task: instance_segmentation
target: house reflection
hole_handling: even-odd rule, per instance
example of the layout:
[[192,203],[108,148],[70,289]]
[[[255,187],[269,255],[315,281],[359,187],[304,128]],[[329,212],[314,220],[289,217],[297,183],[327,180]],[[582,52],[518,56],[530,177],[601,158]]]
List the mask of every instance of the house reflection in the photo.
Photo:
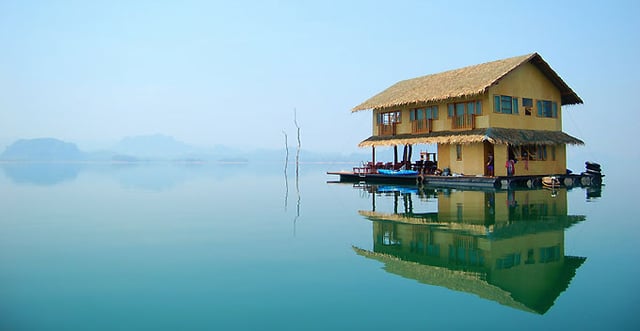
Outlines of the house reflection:
[[[383,262],[385,271],[424,283],[474,294],[520,310],[542,314],[549,310],[560,293],[567,289],[578,268],[585,261],[584,257],[564,256],[564,231],[574,224],[586,220],[584,216],[567,215],[567,190],[479,191],[435,190],[415,189],[408,190],[371,186],[365,186],[365,190],[371,194],[372,210],[358,212],[373,223],[373,251],[353,247],[357,254]],[[422,210],[424,205],[431,206],[431,210]],[[377,210],[385,208],[392,209],[385,212]]]

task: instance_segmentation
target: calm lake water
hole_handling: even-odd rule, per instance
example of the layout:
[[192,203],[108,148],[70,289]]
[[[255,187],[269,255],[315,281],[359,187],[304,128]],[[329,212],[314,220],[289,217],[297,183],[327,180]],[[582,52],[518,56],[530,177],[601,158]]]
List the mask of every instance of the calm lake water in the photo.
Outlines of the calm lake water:
[[166,164],[116,165],[86,164],[2,164],[0,174],[0,330],[267,330],[419,330],[471,328],[485,330],[579,330],[640,329],[638,222],[634,193],[608,173],[601,192],[582,189],[497,191],[493,192],[335,184],[325,171],[350,167],[346,165],[302,165],[297,183],[294,166],[288,166],[286,178],[281,164],[197,165]]

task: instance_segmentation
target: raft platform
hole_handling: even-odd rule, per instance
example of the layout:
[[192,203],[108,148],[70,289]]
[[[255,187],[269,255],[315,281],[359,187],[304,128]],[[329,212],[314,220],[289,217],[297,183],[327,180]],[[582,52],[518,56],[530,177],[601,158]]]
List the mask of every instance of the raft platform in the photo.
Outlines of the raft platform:
[[526,187],[531,188],[538,187],[542,187],[542,177],[555,176],[559,181],[561,185],[566,187],[583,186],[597,186],[602,184],[602,176],[596,176],[587,173],[577,174],[521,176],[498,176],[494,177],[484,176],[473,176],[455,175],[451,176],[433,175],[392,175],[376,173],[350,172],[348,171],[338,171],[334,172],[327,172],[328,175],[335,175],[339,176],[341,182],[357,182],[414,185],[424,185],[438,187],[465,188],[483,188],[506,189],[518,187]]

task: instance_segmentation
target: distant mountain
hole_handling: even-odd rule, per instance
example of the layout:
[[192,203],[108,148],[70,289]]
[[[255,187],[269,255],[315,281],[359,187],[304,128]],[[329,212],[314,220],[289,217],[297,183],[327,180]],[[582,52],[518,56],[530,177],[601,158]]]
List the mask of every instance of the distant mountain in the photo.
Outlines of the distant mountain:
[[[108,162],[131,163],[153,161],[191,162],[262,163],[276,163],[285,162],[286,152],[284,148],[243,150],[218,144],[209,148],[198,148],[174,139],[173,137],[158,134],[144,136],[126,137],[109,150],[82,152],[75,144],[52,138],[30,139],[21,139],[10,145],[0,156],[0,160],[21,161],[85,161]],[[300,153],[300,162],[349,162],[356,163],[367,160],[371,157],[369,153],[354,153],[350,154],[328,153],[320,153],[302,149]],[[295,146],[289,146],[288,162],[295,163],[296,150]]]
[[86,155],[81,151],[78,148],[75,144],[52,138],[39,138],[35,139],[21,139],[8,146],[4,152],[0,156],[0,160],[21,161],[79,161],[85,159]]
[[142,136],[126,137],[123,139],[113,147],[113,151],[122,155],[128,155],[139,158],[149,158],[153,159],[160,158],[174,158],[187,156],[196,152],[196,148],[173,138],[169,136],[158,134],[153,135],[146,135]]

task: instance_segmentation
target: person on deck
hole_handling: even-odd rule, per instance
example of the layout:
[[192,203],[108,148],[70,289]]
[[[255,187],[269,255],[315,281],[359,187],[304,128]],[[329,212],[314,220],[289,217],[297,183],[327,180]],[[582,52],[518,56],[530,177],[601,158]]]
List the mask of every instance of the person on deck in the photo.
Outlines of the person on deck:
[[493,156],[490,152],[488,155],[488,161],[486,165],[487,167],[487,172],[488,176],[493,177],[494,175],[494,161]]
[[514,160],[510,158],[506,163],[505,166],[507,169],[507,176],[514,176],[515,174],[515,162]]

